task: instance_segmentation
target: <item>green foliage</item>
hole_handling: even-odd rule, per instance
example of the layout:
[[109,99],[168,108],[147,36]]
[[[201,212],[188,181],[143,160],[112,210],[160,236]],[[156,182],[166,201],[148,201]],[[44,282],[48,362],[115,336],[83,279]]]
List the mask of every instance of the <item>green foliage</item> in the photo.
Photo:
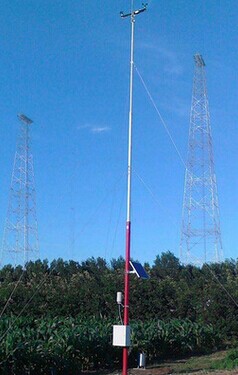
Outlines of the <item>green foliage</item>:
[[[117,291],[123,291],[124,262],[121,257],[111,261],[109,266],[103,258],[90,258],[81,263],[59,259],[49,264],[47,260],[28,263],[21,279],[0,322],[0,332],[2,336],[9,326],[9,332],[0,339],[0,375],[7,374],[22,375],[30,369],[32,374],[48,374],[50,368],[58,367],[58,374],[63,374],[69,366],[73,375],[82,368],[95,368],[103,366],[116,366],[121,359],[121,350],[112,347],[112,325],[118,322],[118,316],[115,298]],[[238,335],[238,311],[234,301],[238,301],[238,262],[233,260],[200,268],[191,265],[183,266],[170,251],[156,257],[153,265],[145,264],[150,279],[146,281],[131,277],[130,292],[130,316],[133,321],[132,328],[133,346],[130,353],[131,365],[135,364],[138,349],[143,348],[151,361],[171,355],[180,355],[207,351],[222,344],[222,340],[236,342]],[[0,270],[0,306],[4,306],[19,280],[23,271],[21,267],[7,265]],[[34,292],[34,297],[20,318],[14,321]],[[230,362],[236,363],[236,359],[227,358],[227,367]],[[42,287],[37,289],[40,282]]]
[[233,349],[229,351],[225,357],[225,358],[220,360],[214,361],[212,367],[216,369],[228,370],[232,370],[233,369],[238,368],[238,349]]
[[[151,277],[147,282],[131,276],[130,316],[137,321],[143,316],[143,320],[150,320],[158,317],[163,320],[170,319],[185,319],[215,326],[229,340],[238,336],[238,309],[229,294],[238,302],[238,263],[232,260],[219,264],[205,265],[201,268],[190,265],[185,266],[180,264],[178,259],[170,251],[157,256],[152,266],[146,263],[146,268]],[[67,262],[61,259],[55,260],[50,264],[46,261],[29,262],[19,285],[13,296],[5,314],[9,316],[11,314],[18,315],[27,301],[35,291],[40,282],[45,281],[34,297],[34,302],[29,305],[28,312],[29,316],[38,317],[45,315],[46,310],[48,316],[70,316],[75,317],[79,315],[102,318],[117,319],[117,309],[115,305],[115,298],[116,292],[123,289],[124,265],[122,257],[112,260],[109,266],[102,258],[90,258],[81,263],[71,261]],[[4,306],[16,284],[22,271],[21,267],[14,267],[7,265],[0,270],[0,305]]]
[[205,325],[192,322],[188,320],[173,319],[167,322],[159,320],[155,320],[143,322],[134,322],[132,335],[133,345],[133,350],[138,352],[138,349],[143,349],[147,354],[148,361],[153,361],[159,358],[164,358],[173,355],[181,356],[190,353],[200,353],[208,351],[215,347],[221,342],[220,336],[211,325]]
[[[46,319],[20,318],[3,318],[0,323],[0,334],[2,338],[0,344],[0,374],[5,375],[11,373],[15,375],[21,375],[30,370],[32,374],[47,374],[50,368],[57,368],[57,374],[61,374],[70,369],[70,374],[77,374],[80,370],[85,369],[112,367],[117,365],[121,359],[121,350],[112,346],[112,328],[113,322],[109,320],[92,318],[88,319],[78,318],[50,318]],[[145,350],[148,360],[152,361],[173,354],[187,354],[193,352],[199,352],[214,346],[218,337],[211,326],[204,326],[188,321],[172,320],[166,323],[162,321],[155,320],[142,322],[132,322],[132,349],[130,353],[130,359],[131,365],[135,365],[139,348]],[[4,335],[8,327],[7,335]]]

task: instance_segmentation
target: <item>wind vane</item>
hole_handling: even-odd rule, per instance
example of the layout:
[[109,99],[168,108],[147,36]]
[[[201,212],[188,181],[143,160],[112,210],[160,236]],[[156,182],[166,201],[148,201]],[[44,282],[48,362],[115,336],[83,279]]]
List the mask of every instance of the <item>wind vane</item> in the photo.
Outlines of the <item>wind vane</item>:
[[146,11],[147,7],[148,4],[142,3],[143,8],[141,8],[137,10],[133,11],[130,13],[124,14],[123,10],[122,12],[121,10],[120,15],[123,19],[124,18],[131,16],[134,16],[139,14],[145,11]]

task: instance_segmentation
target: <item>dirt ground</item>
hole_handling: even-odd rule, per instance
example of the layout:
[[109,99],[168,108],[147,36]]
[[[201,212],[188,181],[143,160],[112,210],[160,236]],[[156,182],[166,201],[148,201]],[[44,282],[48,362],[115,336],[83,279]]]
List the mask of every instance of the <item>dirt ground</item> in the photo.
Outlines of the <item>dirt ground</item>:
[[[202,375],[206,374],[213,375],[238,375],[238,370],[224,371],[208,371],[204,370],[196,372],[192,372],[176,373],[176,370],[172,369],[168,367],[169,368],[161,368],[141,369],[130,369],[129,371],[129,375],[168,375],[172,374],[187,375]],[[116,372],[112,374],[110,375],[121,375],[121,372]]]
[[[194,372],[184,373],[180,373],[180,375],[201,375],[205,374],[214,375],[223,375],[227,374],[232,375],[238,375],[238,370],[224,371],[226,370],[222,371],[218,370],[220,371],[204,371]],[[176,374],[175,372],[174,374]]]
[[[191,356],[187,358],[170,360],[165,361],[154,366],[149,366],[145,369],[134,368],[129,370],[129,375],[186,375],[202,375],[206,374],[213,375],[238,375],[238,369],[229,371],[225,370],[211,370],[215,361],[223,359],[227,354],[227,350],[222,350],[210,354],[198,356]],[[119,370],[110,373],[109,371],[99,372],[93,374],[91,373],[85,373],[85,375],[121,375],[123,371]]]
[[[163,375],[176,374],[176,370],[168,368],[155,368],[153,369],[134,369],[129,371],[129,374],[132,375]],[[187,375],[202,375],[206,374],[213,375],[223,375],[227,374],[232,375],[238,375],[238,370],[234,370],[232,371],[206,371],[192,372],[180,373],[180,375],[186,374]]]
[[172,370],[169,368],[153,368],[149,369],[133,369],[129,371],[129,375],[165,375],[172,374]]

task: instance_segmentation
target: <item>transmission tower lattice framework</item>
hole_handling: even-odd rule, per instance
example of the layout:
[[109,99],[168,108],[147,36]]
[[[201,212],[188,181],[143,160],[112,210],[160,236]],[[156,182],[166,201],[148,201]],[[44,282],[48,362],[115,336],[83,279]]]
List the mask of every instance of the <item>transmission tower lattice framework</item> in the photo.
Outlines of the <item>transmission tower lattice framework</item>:
[[222,258],[222,247],[217,186],[214,165],[213,147],[206,82],[205,65],[203,58],[200,54],[195,54],[194,58],[195,64],[194,72],[193,89],[190,122],[187,166],[185,176],[181,236],[180,249],[180,259],[185,263],[201,264],[205,262],[219,262]]
[[38,224],[36,214],[36,195],[34,177],[33,157],[30,146],[30,133],[33,121],[24,115],[19,113],[18,118],[20,121],[20,132],[17,144],[11,181],[9,201],[6,220],[4,229],[1,259],[1,263],[12,261],[14,265],[21,265],[24,267],[29,260],[36,260],[39,254]]

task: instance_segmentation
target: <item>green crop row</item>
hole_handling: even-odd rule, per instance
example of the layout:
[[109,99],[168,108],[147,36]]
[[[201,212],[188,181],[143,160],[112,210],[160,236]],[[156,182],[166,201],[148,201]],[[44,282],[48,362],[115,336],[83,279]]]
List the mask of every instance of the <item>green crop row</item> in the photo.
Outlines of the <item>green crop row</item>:
[[[3,318],[0,322],[0,375],[11,374],[15,375],[32,374],[77,374],[82,370],[93,368],[111,368],[120,366],[121,356],[121,350],[112,346],[112,321],[103,319],[99,320],[95,318],[85,319],[79,317],[75,318],[46,318],[42,319],[24,318]],[[139,348],[143,349],[147,355],[148,361],[157,360],[172,354],[183,354],[206,351],[219,344],[219,337],[214,331],[213,327],[209,325],[205,326],[188,320],[172,320],[168,322],[157,320],[143,322],[132,322],[132,346],[130,350],[130,363],[134,366]]]

